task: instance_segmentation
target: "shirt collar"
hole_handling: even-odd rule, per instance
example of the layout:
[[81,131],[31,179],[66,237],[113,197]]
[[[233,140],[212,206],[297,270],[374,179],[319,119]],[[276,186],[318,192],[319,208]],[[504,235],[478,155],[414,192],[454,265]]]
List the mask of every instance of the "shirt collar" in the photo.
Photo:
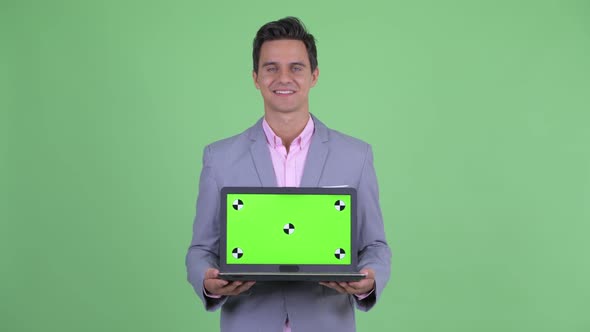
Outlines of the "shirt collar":
[[[302,132],[293,141],[292,146],[294,144],[298,145],[300,149],[307,147],[310,143],[315,128],[314,123],[311,116],[310,116],[308,121]],[[274,149],[278,147],[283,145],[281,138],[276,135],[268,123],[264,117],[262,125],[268,144]]]

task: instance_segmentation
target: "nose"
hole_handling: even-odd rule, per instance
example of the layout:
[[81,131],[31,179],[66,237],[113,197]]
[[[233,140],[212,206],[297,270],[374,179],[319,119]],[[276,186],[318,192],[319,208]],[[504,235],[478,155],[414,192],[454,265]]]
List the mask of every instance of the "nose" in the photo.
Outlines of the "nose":
[[288,83],[292,81],[291,73],[289,69],[284,69],[280,70],[278,79],[280,83]]

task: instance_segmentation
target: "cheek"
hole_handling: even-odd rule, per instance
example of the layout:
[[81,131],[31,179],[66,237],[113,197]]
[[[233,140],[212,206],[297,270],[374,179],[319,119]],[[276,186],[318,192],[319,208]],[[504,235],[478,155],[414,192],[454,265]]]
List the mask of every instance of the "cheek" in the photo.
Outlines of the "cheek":
[[260,86],[268,89],[269,87],[272,83],[272,77],[263,77],[259,80],[259,84]]

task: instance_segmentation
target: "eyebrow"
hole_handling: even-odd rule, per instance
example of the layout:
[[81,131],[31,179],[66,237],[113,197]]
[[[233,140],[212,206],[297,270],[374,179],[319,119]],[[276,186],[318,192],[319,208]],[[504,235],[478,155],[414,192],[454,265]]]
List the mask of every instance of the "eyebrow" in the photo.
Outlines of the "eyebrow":
[[[278,62],[272,61],[268,62],[266,62],[262,64],[262,67],[272,66],[275,65],[279,65]],[[306,67],[305,63],[301,62],[293,62],[288,64],[290,65],[288,66],[293,66],[297,65],[299,66]]]

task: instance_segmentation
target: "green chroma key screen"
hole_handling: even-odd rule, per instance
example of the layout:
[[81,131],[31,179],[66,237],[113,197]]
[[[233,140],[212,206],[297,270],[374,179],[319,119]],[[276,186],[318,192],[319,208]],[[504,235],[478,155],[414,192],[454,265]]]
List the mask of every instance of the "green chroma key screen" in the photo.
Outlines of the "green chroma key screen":
[[345,265],[351,263],[351,195],[288,194],[227,194],[227,264],[300,264]]

